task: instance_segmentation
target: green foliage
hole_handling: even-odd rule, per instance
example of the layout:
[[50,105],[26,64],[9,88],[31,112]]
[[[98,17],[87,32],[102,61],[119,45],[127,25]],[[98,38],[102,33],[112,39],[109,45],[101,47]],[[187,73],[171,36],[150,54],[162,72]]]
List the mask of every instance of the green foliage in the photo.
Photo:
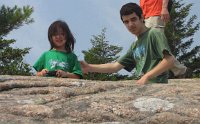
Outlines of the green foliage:
[[11,44],[14,44],[16,41],[13,39],[4,39],[5,36],[9,34],[12,30],[17,29],[25,24],[28,24],[33,22],[33,19],[29,17],[32,14],[33,10],[34,9],[29,6],[24,6],[23,8],[19,8],[16,6],[12,7],[14,8],[6,7],[3,4],[0,9],[0,74],[3,75],[7,74],[8,75],[31,75],[31,69],[30,65],[23,62],[23,57],[28,53],[29,53],[30,48],[18,49],[20,48],[13,48],[12,49]]
[[[105,27],[102,31],[100,35],[94,36],[93,34],[93,38],[91,40],[92,48],[87,51],[83,51],[81,52],[85,55],[84,56],[85,61],[91,64],[103,64],[112,62],[116,61],[119,57],[117,54],[122,51],[122,47],[120,47],[113,45],[109,45],[109,41],[106,41],[106,37],[105,34],[106,30]],[[106,74],[94,73],[90,73],[84,78],[92,80],[118,80],[126,78],[128,76],[124,76],[117,74]]]
[[199,54],[200,50],[200,46],[196,46],[192,48],[192,45],[194,41],[193,37],[195,33],[199,30],[200,23],[195,23],[195,21],[197,18],[196,14],[189,17],[187,16],[189,16],[192,5],[192,4],[185,5],[185,3],[183,3],[183,0],[173,0],[173,7],[170,14],[171,18],[170,24],[169,22],[167,25],[165,31],[166,37],[168,38],[170,49],[171,47],[172,52],[176,57],[179,61],[189,68],[190,72],[185,76],[188,77],[195,77],[200,74],[199,72],[200,68],[200,58]]

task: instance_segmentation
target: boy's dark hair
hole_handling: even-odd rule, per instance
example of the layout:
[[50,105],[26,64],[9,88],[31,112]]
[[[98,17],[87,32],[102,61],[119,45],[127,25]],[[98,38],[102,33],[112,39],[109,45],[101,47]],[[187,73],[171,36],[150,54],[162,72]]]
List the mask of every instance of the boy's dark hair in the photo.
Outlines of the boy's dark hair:
[[122,18],[122,16],[124,16],[132,14],[133,12],[140,18],[141,18],[143,14],[142,11],[141,7],[135,3],[130,3],[132,2],[128,3],[122,6],[121,10],[120,11],[120,16],[122,21],[123,21]]
[[65,48],[67,52],[72,52],[74,49],[75,39],[72,34],[69,28],[69,27],[66,22],[60,20],[56,20],[58,21],[53,22],[50,26],[48,30],[48,37],[51,47],[50,49],[53,49],[54,48],[54,44],[52,38],[52,36],[57,34],[60,28],[61,29],[62,29],[65,34],[66,41]]

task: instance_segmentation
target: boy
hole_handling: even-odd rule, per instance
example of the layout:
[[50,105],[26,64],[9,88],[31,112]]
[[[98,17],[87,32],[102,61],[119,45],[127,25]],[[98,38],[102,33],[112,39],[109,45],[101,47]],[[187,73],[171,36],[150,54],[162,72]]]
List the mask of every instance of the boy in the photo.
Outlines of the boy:
[[169,69],[173,66],[174,60],[174,56],[171,54],[165,35],[161,32],[156,29],[149,29],[145,26],[144,22],[144,18],[142,13],[142,9],[137,4],[133,3],[128,3],[124,5],[123,5],[120,11],[121,20],[129,31],[133,34],[137,36],[137,41],[133,43],[125,55],[120,58],[117,62],[104,64],[88,64],[85,62],[81,62],[82,69],[85,73],[89,72],[112,73],[116,72],[122,69],[123,68],[127,70],[127,71],[131,71],[135,66],[136,68],[136,76],[138,77],[142,77],[135,83],[140,84],[144,84],[149,82],[160,83],[167,83],[168,74],[167,71]]

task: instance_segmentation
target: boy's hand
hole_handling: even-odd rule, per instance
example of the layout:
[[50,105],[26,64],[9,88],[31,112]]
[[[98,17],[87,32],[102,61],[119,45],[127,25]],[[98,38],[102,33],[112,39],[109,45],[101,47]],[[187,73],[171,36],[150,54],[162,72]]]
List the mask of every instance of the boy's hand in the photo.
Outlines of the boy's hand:
[[89,70],[88,72],[89,68],[89,64],[88,63],[84,61],[80,61],[80,63],[83,74],[88,74]]
[[146,75],[144,75],[135,83],[139,85],[143,85],[147,83],[149,79],[150,78]]

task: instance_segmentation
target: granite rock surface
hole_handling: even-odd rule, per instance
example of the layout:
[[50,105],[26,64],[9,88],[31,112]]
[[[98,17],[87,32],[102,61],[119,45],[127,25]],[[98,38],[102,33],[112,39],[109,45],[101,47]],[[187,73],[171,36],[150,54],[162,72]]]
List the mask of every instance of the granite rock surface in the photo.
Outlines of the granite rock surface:
[[128,124],[130,123],[137,124],[200,124],[200,79],[184,79],[170,80],[168,84],[149,84],[140,86],[136,85],[134,80],[128,81],[118,81],[114,82],[110,81],[99,81],[81,80],[61,78],[53,78],[30,76],[18,76],[0,75],[0,123],[18,124],[60,124],[77,123],[86,124],[90,123],[113,124]]

